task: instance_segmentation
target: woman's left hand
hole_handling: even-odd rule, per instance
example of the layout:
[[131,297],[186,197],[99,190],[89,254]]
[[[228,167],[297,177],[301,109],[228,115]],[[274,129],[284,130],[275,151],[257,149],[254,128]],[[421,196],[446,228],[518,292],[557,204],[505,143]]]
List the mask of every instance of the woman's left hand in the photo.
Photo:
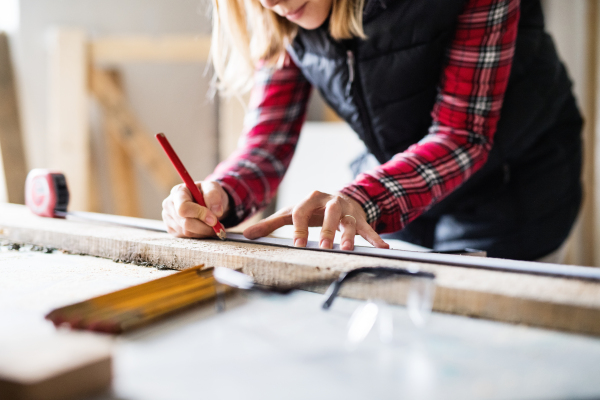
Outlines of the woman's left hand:
[[294,225],[294,247],[305,247],[307,243],[309,226],[322,226],[320,237],[320,248],[332,249],[336,230],[341,231],[341,250],[353,250],[355,235],[359,234],[375,247],[382,248],[390,248],[366,221],[366,215],[360,204],[353,199],[343,194],[338,193],[333,195],[315,191],[296,206],[283,209],[245,230],[243,235],[251,239],[266,236],[275,230],[286,225]]

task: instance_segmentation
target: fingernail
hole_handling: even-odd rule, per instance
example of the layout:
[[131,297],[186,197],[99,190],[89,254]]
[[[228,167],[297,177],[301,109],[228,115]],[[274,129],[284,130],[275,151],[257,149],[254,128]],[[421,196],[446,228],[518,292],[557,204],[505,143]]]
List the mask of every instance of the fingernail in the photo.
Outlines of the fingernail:
[[295,238],[294,241],[294,246],[297,247],[306,247],[306,239],[302,238]]
[[322,239],[320,243],[320,247],[322,248],[329,249],[331,248],[331,240],[329,239]]
[[221,206],[219,205],[214,205],[211,207],[211,211],[216,214],[218,215],[221,214]]
[[216,223],[216,218],[214,216],[210,215],[208,215],[205,220],[205,222],[211,226],[215,225]]
[[352,250],[353,248],[353,243],[350,241],[344,241],[342,245],[342,249],[345,250]]

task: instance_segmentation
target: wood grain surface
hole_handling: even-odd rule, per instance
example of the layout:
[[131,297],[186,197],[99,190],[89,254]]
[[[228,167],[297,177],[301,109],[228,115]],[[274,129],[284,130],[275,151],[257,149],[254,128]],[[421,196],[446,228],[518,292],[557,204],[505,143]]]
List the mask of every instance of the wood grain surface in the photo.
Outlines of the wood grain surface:
[[24,183],[27,172],[20,123],[20,116],[18,110],[16,87],[11,60],[8,36],[4,33],[0,33],[0,187],[0,201],[7,201],[13,203],[24,204]]
[[[163,233],[71,220],[47,219],[35,216],[23,206],[2,203],[0,207],[0,238],[16,242],[51,246],[71,252],[127,261],[163,265],[180,270],[201,264],[207,267],[221,266],[242,270],[263,284],[292,284],[315,279],[334,278],[342,271],[359,267],[381,265],[405,268],[416,268],[434,273],[436,277],[436,293],[433,310],[443,312],[595,335],[600,335],[600,283],[584,280],[475,269],[350,255],[317,252],[214,240],[177,239]],[[406,291],[393,285],[368,285],[359,283],[346,288],[341,295],[359,298],[377,297],[394,304],[404,304]]]
[[90,130],[89,99],[88,95],[89,63],[86,44],[87,36],[84,30],[76,28],[57,28],[49,31],[47,36],[49,85],[48,90],[48,105],[47,160],[49,168],[58,170],[65,174],[70,190],[69,206],[72,210],[91,211],[94,200],[91,194],[92,187],[91,135]]
[[7,400],[74,400],[104,391],[110,387],[112,375],[111,341],[105,337],[65,331],[59,332],[15,331],[12,327],[0,335],[0,350],[3,356],[0,360],[0,398]]
[[152,37],[138,36],[122,36],[106,37],[90,41],[89,51],[94,62],[108,64],[117,64],[131,62],[172,62],[187,63],[192,62],[205,63],[209,58],[211,40],[210,36],[181,36]]

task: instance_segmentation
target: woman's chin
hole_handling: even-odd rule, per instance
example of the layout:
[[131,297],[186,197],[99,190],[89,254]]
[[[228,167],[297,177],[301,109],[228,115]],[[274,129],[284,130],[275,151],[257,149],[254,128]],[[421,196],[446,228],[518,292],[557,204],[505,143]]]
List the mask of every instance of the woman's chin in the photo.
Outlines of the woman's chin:
[[306,20],[300,19],[302,20],[292,21],[296,24],[302,28],[306,30],[313,30],[318,28],[324,23],[327,18],[323,19],[324,20],[316,19],[309,19],[307,18]]

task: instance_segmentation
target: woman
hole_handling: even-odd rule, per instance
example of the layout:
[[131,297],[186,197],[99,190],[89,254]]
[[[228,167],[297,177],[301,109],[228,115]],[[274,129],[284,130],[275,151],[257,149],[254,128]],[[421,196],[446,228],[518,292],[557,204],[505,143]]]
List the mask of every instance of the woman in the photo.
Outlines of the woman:
[[234,226],[269,203],[289,164],[304,119],[310,88],[315,86],[328,104],[356,131],[381,166],[359,175],[355,181],[333,194],[314,192],[293,208],[283,210],[244,231],[249,238],[266,235],[282,225],[294,224],[294,245],[305,247],[310,226],[321,226],[320,247],[331,248],[336,230],[341,230],[341,248],[351,250],[357,233],[377,247],[388,247],[378,234],[396,232],[395,237],[443,251],[468,247],[486,250],[490,256],[534,261],[556,251],[566,239],[579,210],[581,199],[581,121],[568,77],[549,36],[545,33],[540,0],[259,0],[214,0],[213,59],[220,90],[238,92],[253,85],[243,145],[201,185],[208,209],[195,204],[186,188],[178,185],[163,203],[163,217],[171,233],[179,237],[210,237],[217,217],[227,226]]

